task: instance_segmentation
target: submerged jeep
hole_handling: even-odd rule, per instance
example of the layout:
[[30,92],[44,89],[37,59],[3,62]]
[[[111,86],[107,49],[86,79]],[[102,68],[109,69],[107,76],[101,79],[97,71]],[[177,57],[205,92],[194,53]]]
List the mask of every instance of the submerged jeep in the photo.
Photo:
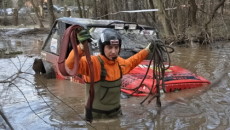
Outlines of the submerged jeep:
[[[84,82],[80,75],[67,75],[63,74],[62,70],[65,69],[65,66],[60,66],[60,57],[66,59],[73,48],[76,45],[71,42],[66,42],[65,39],[67,37],[76,37],[76,33],[70,36],[65,32],[71,27],[76,25],[78,27],[84,29],[88,29],[92,37],[92,42],[89,42],[88,44],[91,55],[98,55],[100,49],[98,44],[99,38],[103,30],[107,28],[110,28],[115,30],[121,35],[122,43],[120,54],[120,57],[127,58],[133,55],[145,47],[146,47],[149,42],[159,40],[158,34],[157,30],[153,27],[142,25],[135,23],[117,20],[99,20],[79,18],[70,18],[64,17],[56,20],[49,34],[42,47],[41,56],[42,59],[35,59],[33,66],[34,71],[37,73],[42,73],[51,74],[51,77],[55,77],[58,79],[67,79],[76,82],[84,83]],[[150,62],[146,59],[136,67],[127,74],[122,77],[122,82],[121,91],[136,96],[145,96],[150,93],[156,93],[154,73],[153,67],[148,66]],[[206,86],[211,83],[206,79],[178,66],[169,66],[165,71],[164,80],[164,91],[169,92],[192,88]],[[137,90],[137,86],[142,86]],[[151,69],[146,73],[149,68]],[[142,81],[145,77],[146,79]],[[165,66],[168,66],[166,63]]]
[[[70,77],[68,76],[64,76],[60,73],[58,65],[58,61],[60,54],[60,49],[62,42],[64,34],[67,28],[73,25],[77,25],[84,28],[89,30],[92,37],[92,41],[89,46],[90,48],[90,52],[93,56],[99,54],[99,49],[98,40],[100,36],[102,31],[107,28],[111,28],[116,30],[121,36],[122,40],[122,44],[120,54],[121,57],[126,58],[130,57],[137,52],[142,49],[152,40],[158,39],[157,32],[155,28],[149,26],[141,25],[134,23],[117,20],[98,20],[79,18],[74,18],[64,17],[56,20],[49,34],[42,47],[41,55],[42,61],[42,65],[37,65],[37,68],[35,64],[39,64],[40,59],[35,59],[33,70],[38,73],[40,72],[45,73],[55,72],[55,77],[65,79]],[[71,44],[72,43],[68,43],[68,49],[66,49],[66,57],[73,48]]]

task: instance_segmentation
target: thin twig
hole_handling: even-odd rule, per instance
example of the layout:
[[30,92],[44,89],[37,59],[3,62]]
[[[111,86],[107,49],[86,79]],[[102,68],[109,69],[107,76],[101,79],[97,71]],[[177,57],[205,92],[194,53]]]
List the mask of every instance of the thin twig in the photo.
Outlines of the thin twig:
[[14,85],[19,91],[22,95],[26,101],[31,111],[45,123],[49,125],[52,125],[46,121],[35,112],[32,108],[30,104],[30,103],[27,98],[22,91],[16,84],[12,83],[10,84],[9,85],[9,86]]
[[0,114],[6,123],[10,128],[12,130],[14,130],[13,126],[11,124],[8,120],[8,119],[2,111],[0,109]]
[[[54,112],[63,119],[65,119],[57,112],[47,103],[42,95],[39,95],[47,106]],[[36,87],[38,85],[36,85],[27,79],[19,76],[20,77],[17,77],[25,80],[30,83]]]
[[[39,81],[47,91],[57,99],[60,101],[65,105],[75,112],[78,116],[79,118],[86,122],[86,124],[87,124],[91,127],[95,129],[96,129],[96,128],[86,121],[75,109],[61,99],[54,94],[45,84],[42,80],[41,81],[39,77],[38,79]],[[24,73],[26,74],[33,75],[33,74],[25,72]]]

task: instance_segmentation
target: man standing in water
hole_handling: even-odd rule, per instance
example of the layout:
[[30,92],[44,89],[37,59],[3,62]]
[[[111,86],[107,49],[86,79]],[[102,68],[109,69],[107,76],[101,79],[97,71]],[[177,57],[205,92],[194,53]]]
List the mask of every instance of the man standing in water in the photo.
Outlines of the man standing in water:
[[[94,77],[94,93],[95,91],[94,98],[92,108],[93,118],[110,118],[115,117],[121,115],[120,96],[121,79],[123,75],[128,73],[147,57],[152,47],[151,43],[144,49],[127,59],[124,59],[119,56],[119,53],[121,49],[122,41],[120,35],[113,29],[105,29],[102,33],[99,41],[100,55],[96,56],[91,56],[91,60],[93,65]],[[79,68],[77,73],[82,75],[87,85],[86,92],[86,100],[89,96],[90,82],[90,71],[87,64],[87,60],[85,56],[81,56],[79,63]],[[87,42],[91,37],[88,31],[82,30],[77,36],[80,43],[78,47],[79,53],[81,55],[85,52],[82,44],[87,44]],[[70,69],[72,69],[74,64],[74,51],[72,50],[69,55],[66,61],[66,66]]]

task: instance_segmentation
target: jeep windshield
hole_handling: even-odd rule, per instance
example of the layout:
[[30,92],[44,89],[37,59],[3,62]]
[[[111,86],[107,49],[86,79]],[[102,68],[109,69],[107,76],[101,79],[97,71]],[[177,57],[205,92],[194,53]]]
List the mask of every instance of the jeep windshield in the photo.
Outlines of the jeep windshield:
[[[157,36],[155,30],[148,30],[130,29],[115,29],[120,35],[122,39],[122,46],[121,55],[122,57],[127,58],[144,48],[150,41],[158,39],[157,38]],[[102,31],[107,28],[92,28],[90,32],[93,38],[93,42],[91,44],[95,54],[99,48],[98,43],[98,39],[99,39],[102,32]]]

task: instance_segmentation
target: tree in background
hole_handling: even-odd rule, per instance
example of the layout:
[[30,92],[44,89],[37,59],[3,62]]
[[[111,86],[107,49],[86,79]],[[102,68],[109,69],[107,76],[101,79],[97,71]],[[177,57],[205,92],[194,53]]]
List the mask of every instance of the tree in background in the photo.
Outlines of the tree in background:
[[[112,19],[123,20],[132,22],[136,22],[149,25],[154,26],[160,30],[160,35],[166,39],[180,42],[182,40],[193,39],[193,37],[198,38],[202,42],[212,37],[210,31],[212,28],[211,23],[215,22],[215,17],[219,14],[218,10],[222,9],[222,14],[224,14],[224,10],[230,6],[224,6],[226,0],[204,0],[200,1],[194,0],[162,0],[125,0],[66,0],[53,0],[55,3],[62,4],[61,6],[68,5],[66,6],[73,5],[79,8],[78,17],[84,17],[100,19]],[[127,13],[122,13],[118,11],[131,10],[140,10],[142,9],[159,9],[159,11],[153,12]],[[88,9],[87,11],[84,9]]]
[[44,26],[42,22],[42,17],[43,16],[39,15],[39,8],[37,3],[35,4],[33,0],[30,0],[31,3],[35,11],[35,14],[37,18],[37,22],[38,22],[40,28],[44,28]]
[[[76,0],[79,13],[80,18],[83,18],[82,8],[83,6],[82,7],[79,0]],[[82,0],[82,2],[83,2],[83,1]],[[84,17],[85,17],[85,16],[84,15]]]
[[56,18],[54,14],[53,8],[53,4],[52,0],[47,0],[48,9],[48,13],[50,17],[49,16],[50,20],[49,18],[49,24],[51,28],[53,24],[54,23]]
[[156,0],[156,7],[160,10],[156,13],[158,13],[158,17],[163,27],[165,37],[172,36],[174,34],[173,31],[172,27],[170,23],[170,19],[171,20],[167,12],[166,13],[164,2],[163,4],[162,0]]
[[[41,16],[41,13],[38,13],[38,7],[41,6],[42,8],[44,0],[30,0],[33,4],[33,9],[34,7],[36,18],[37,16],[39,26],[42,27],[43,21],[49,21],[50,25],[53,23],[56,18],[63,17],[63,14],[54,13],[52,6],[53,4],[58,5],[62,7],[66,6],[68,10],[68,6],[77,7],[78,10],[76,14],[72,13],[70,17],[94,18],[95,19],[114,19],[127,21],[154,26],[159,30],[161,37],[171,40],[178,41],[190,39],[191,40],[194,38],[199,40],[201,42],[211,42],[210,39],[215,36],[224,37],[229,36],[228,32],[229,19],[229,12],[230,4],[229,0],[165,0],[99,0],[48,0],[48,14],[49,18]],[[0,0],[1,5],[5,7],[4,8],[12,6],[12,2],[25,2],[29,0]],[[147,12],[131,13],[125,13],[119,11],[136,10],[145,10],[148,9],[158,9],[158,11]],[[7,5],[3,4],[7,2]]]

